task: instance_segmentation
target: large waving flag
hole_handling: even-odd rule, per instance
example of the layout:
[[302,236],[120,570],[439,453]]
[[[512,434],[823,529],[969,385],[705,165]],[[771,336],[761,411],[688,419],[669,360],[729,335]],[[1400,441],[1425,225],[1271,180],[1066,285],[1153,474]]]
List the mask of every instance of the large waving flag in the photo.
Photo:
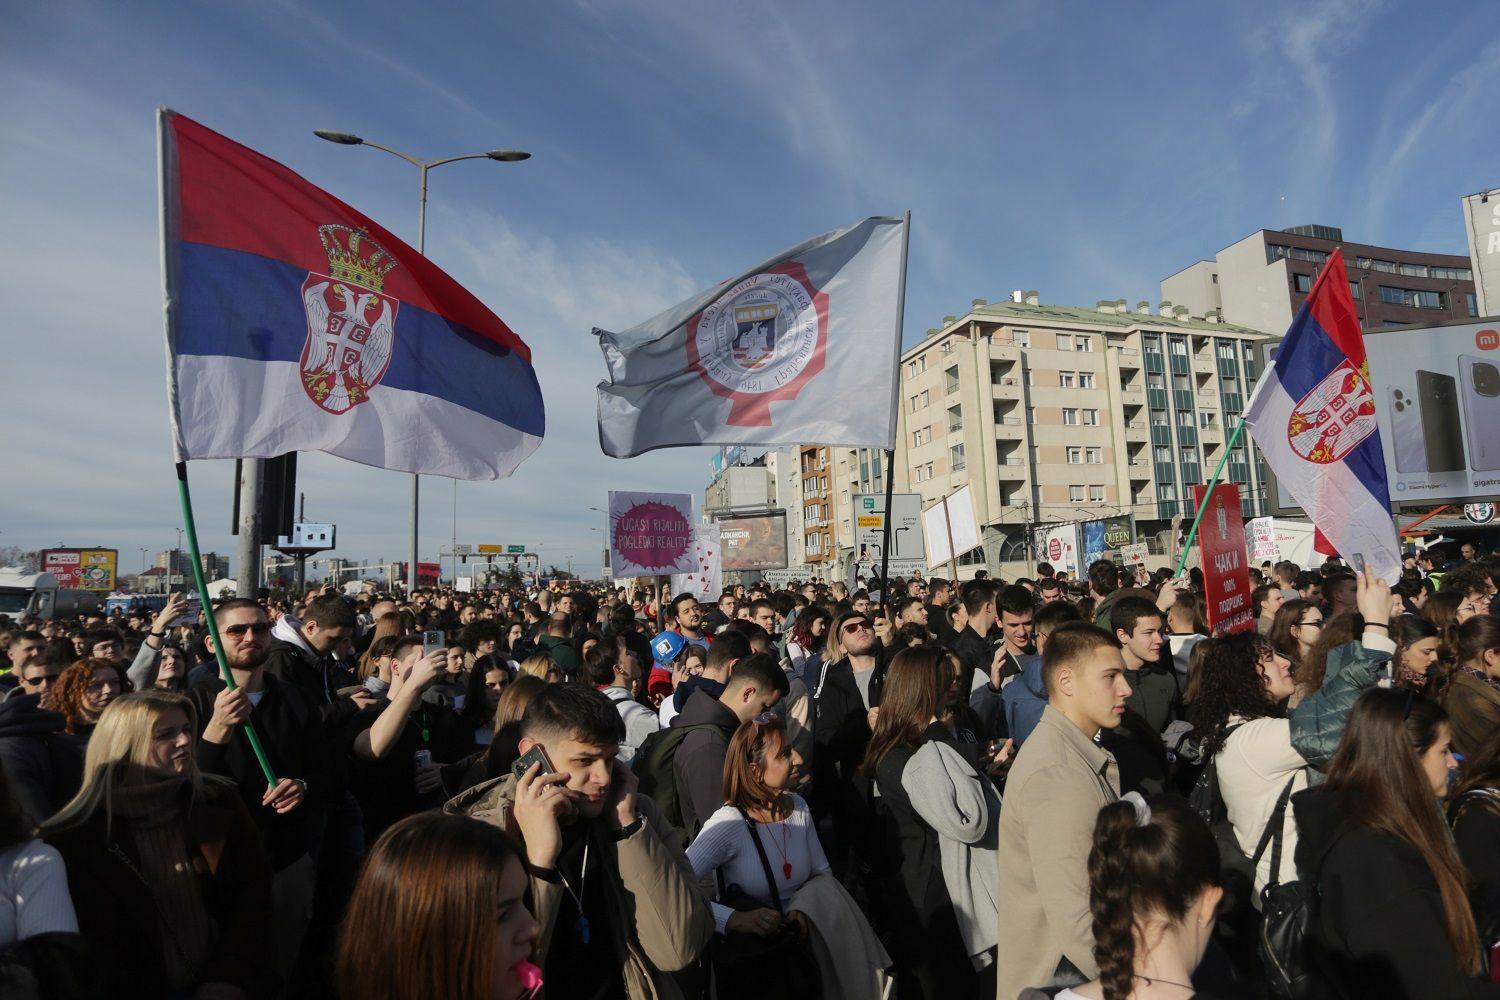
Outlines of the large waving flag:
[[807,442],[888,449],[894,447],[896,416],[894,402],[901,333],[900,303],[904,280],[906,219],[880,217],[817,236],[621,334],[596,329],[610,377],[597,388],[600,447],[612,457],[628,457],[659,448],[706,444],[768,445]]
[[544,430],[543,401],[526,344],[481,302],[436,266],[374,222],[282,165],[172,111],[159,112],[170,403],[177,459],[271,457],[294,451],[321,451],[380,468],[465,479],[506,477],[539,446]]
[[1347,561],[1359,558],[1392,584],[1401,572],[1400,549],[1392,519],[1382,448],[1364,343],[1340,250],[1336,250],[1325,263],[1307,299],[1276,350],[1274,364],[1258,384],[1246,408],[1245,423],[1275,475]]

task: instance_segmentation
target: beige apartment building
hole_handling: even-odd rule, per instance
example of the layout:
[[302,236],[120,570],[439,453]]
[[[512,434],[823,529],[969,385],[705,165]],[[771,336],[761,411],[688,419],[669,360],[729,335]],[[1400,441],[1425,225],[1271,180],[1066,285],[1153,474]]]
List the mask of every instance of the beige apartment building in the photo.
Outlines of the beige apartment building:
[[[1138,537],[1168,548],[1173,516],[1192,514],[1192,485],[1205,481],[1223,455],[1258,374],[1254,346],[1268,338],[1255,330],[1224,324],[1214,315],[1154,314],[1145,301],[1130,309],[1125,300],[1101,301],[1093,309],[1041,304],[1036,292],[1016,293],[1006,302],[975,300],[966,315],[949,317],[901,355],[901,435],[895,463],[896,488],[922,494],[925,505],[970,484],[984,545],[959,563],[1016,567],[1028,561],[1030,528],[1047,523],[1133,514]],[[1241,485],[1247,517],[1264,512],[1263,472],[1246,433],[1229,453],[1224,479]]]

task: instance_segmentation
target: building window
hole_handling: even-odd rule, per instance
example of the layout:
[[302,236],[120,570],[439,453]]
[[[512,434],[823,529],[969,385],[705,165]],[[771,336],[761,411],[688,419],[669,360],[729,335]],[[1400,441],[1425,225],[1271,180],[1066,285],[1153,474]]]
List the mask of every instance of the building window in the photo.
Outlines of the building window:
[[1194,424],[1193,415],[1191,411],[1184,411],[1180,410],[1177,414],[1177,422],[1179,426],[1191,428]]
[[966,467],[965,452],[964,444],[960,443],[950,447],[950,470],[954,472],[962,471]]
[[1075,384],[1075,373],[1066,371],[1059,371],[1059,386],[1063,388],[1073,388]]
[[1071,485],[1069,488],[1069,498],[1070,502],[1081,502],[1085,500],[1085,487],[1081,485]]
[[1401,263],[1399,266],[1399,273],[1406,276],[1428,277],[1428,269],[1426,265],[1409,263]]
[[1445,292],[1411,289],[1383,285],[1379,287],[1382,303],[1406,306],[1415,308],[1443,310],[1447,309],[1447,296]]
[[1171,337],[1168,343],[1169,352],[1173,355],[1182,357],[1186,357],[1188,353],[1186,342],[1180,337]]
[[1437,266],[1429,266],[1429,273],[1432,278],[1467,281],[1472,280],[1472,271],[1468,268]]
[[1470,317],[1478,317],[1478,311],[1476,293],[1472,292],[1467,292],[1466,297],[1467,315]]
[[1182,464],[1197,464],[1197,455],[1195,450],[1191,448],[1182,448],[1180,452],[1181,460]]
[[1087,464],[1102,464],[1102,449],[1097,447],[1090,447],[1085,449],[1085,459]]
[[1086,389],[1092,389],[1096,387],[1095,382],[1095,373],[1089,372],[1080,372],[1078,375],[1079,388]]
[[1349,283],[1350,290],[1352,298],[1358,300],[1362,299],[1362,285],[1357,281],[1351,281]]
[[1105,498],[1105,488],[1101,485],[1091,485],[1089,488],[1089,500],[1093,502],[1103,502]]
[[1158,499],[1166,501],[1176,501],[1176,489],[1175,484],[1169,483],[1161,483],[1157,485]]
[[1375,271],[1387,273],[1398,273],[1398,267],[1394,262],[1376,259],[1369,261],[1368,266]]
[[959,388],[959,375],[958,366],[954,365],[946,370],[944,374],[945,378],[945,393],[950,394],[957,392]]
[[1085,353],[1091,353],[1093,350],[1093,338],[1083,335],[1076,336],[1076,350]]
[[1056,335],[1056,346],[1058,350],[1069,351],[1073,351],[1073,335],[1060,333]]
[[962,430],[962,415],[961,406],[953,406],[948,409],[948,430],[950,434]]
[[[1040,455],[1041,455],[1039,446],[1032,445],[1030,449],[1030,457],[1033,465],[1039,464],[1041,460]],[[1002,465],[1004,460],[1002,459]]]
[[1082,455],[1084,449],[1077,447],[1069,447],[1066,449],[1067,463],[1073,465],[1082,464],[1083,460]]
[[1025,330],[1014,329],[1011,333],[1011,339],[1013,344],[1022,347],[1029,347],[1029,331]]
[[1205,428],[1212,428],[1215,424],[1215,414],[1208,412],[1201,412],[1199,416],[1200,427]]
[[1147,387],[1151,389],[1166,389],[1165,375],[1161,373],[1153,373],[1147,375]]
[[1096,409],[1082,409],[1082,423],[1086,426],[1097,426],[1099,423],[1099,411]]
[[1156,463],[1166,465],[1172,464],[1172,456],[1171,449],[1167,447],[1158,446],[1153,449],[1153,457]]
[[1023,370],[1023,377],[1022,381],[1025,386],[1030,387],[1033,383],[1032,372],[1029,367]]
[[1078,423],[1078,410],[1075,408],[1064,408],[1062,411],[1063,424],[1066,426],[1076,426]]
[[1313,281],[1312,275],[1297,273],[1292,275],[1293,282],[1295,291],[1299,293],[1306,293],[1310,292]]

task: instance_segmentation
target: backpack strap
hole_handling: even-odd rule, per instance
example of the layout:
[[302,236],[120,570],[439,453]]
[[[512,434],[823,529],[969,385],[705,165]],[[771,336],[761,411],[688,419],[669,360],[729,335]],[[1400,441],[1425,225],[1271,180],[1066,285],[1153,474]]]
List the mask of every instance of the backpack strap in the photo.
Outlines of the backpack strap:
[[1276,884],[1279,880],[1280,864],[1283,838],[1284,816],[1295,781],[1300,769],[1288,782],[1279,795],[1276,805],[1259,842],[1251,862],[1251,866],[1258,869],[1258,864],[1268,845],[1272,844],[1271,873],[1269,884]]
[[765,875],[771,898],[778,913],[785,914],[779,891],[766,852],[758,834],[754,823],[741,811],[751,841],[757,853]]

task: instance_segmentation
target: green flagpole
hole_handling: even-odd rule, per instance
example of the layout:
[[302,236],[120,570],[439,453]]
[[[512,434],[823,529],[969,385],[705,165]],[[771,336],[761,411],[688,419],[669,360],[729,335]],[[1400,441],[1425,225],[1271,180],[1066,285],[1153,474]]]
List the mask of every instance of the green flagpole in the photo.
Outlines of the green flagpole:
[[[223,643],[215,618],[203,571],[191,503],[185,462],[177,462],[176,467],[183,523],[197,591],[213,642],[216,657],[223,680],[230,692],[238,688],[227,662]],[[270,788],[276,787],[277,779],[251,722],[246,718],[241,728],[256,758]]]
[[1220,479],[1229,454],[1235,446],[1245,426],[1245,419],[1241,417],[1233,431],[1204,494],[1203,503],[1199,505],[1184,543],[1174,577],[1181,577],[1190,551],[1197,534],[1201,520],[1208,504],[1209,496]]

